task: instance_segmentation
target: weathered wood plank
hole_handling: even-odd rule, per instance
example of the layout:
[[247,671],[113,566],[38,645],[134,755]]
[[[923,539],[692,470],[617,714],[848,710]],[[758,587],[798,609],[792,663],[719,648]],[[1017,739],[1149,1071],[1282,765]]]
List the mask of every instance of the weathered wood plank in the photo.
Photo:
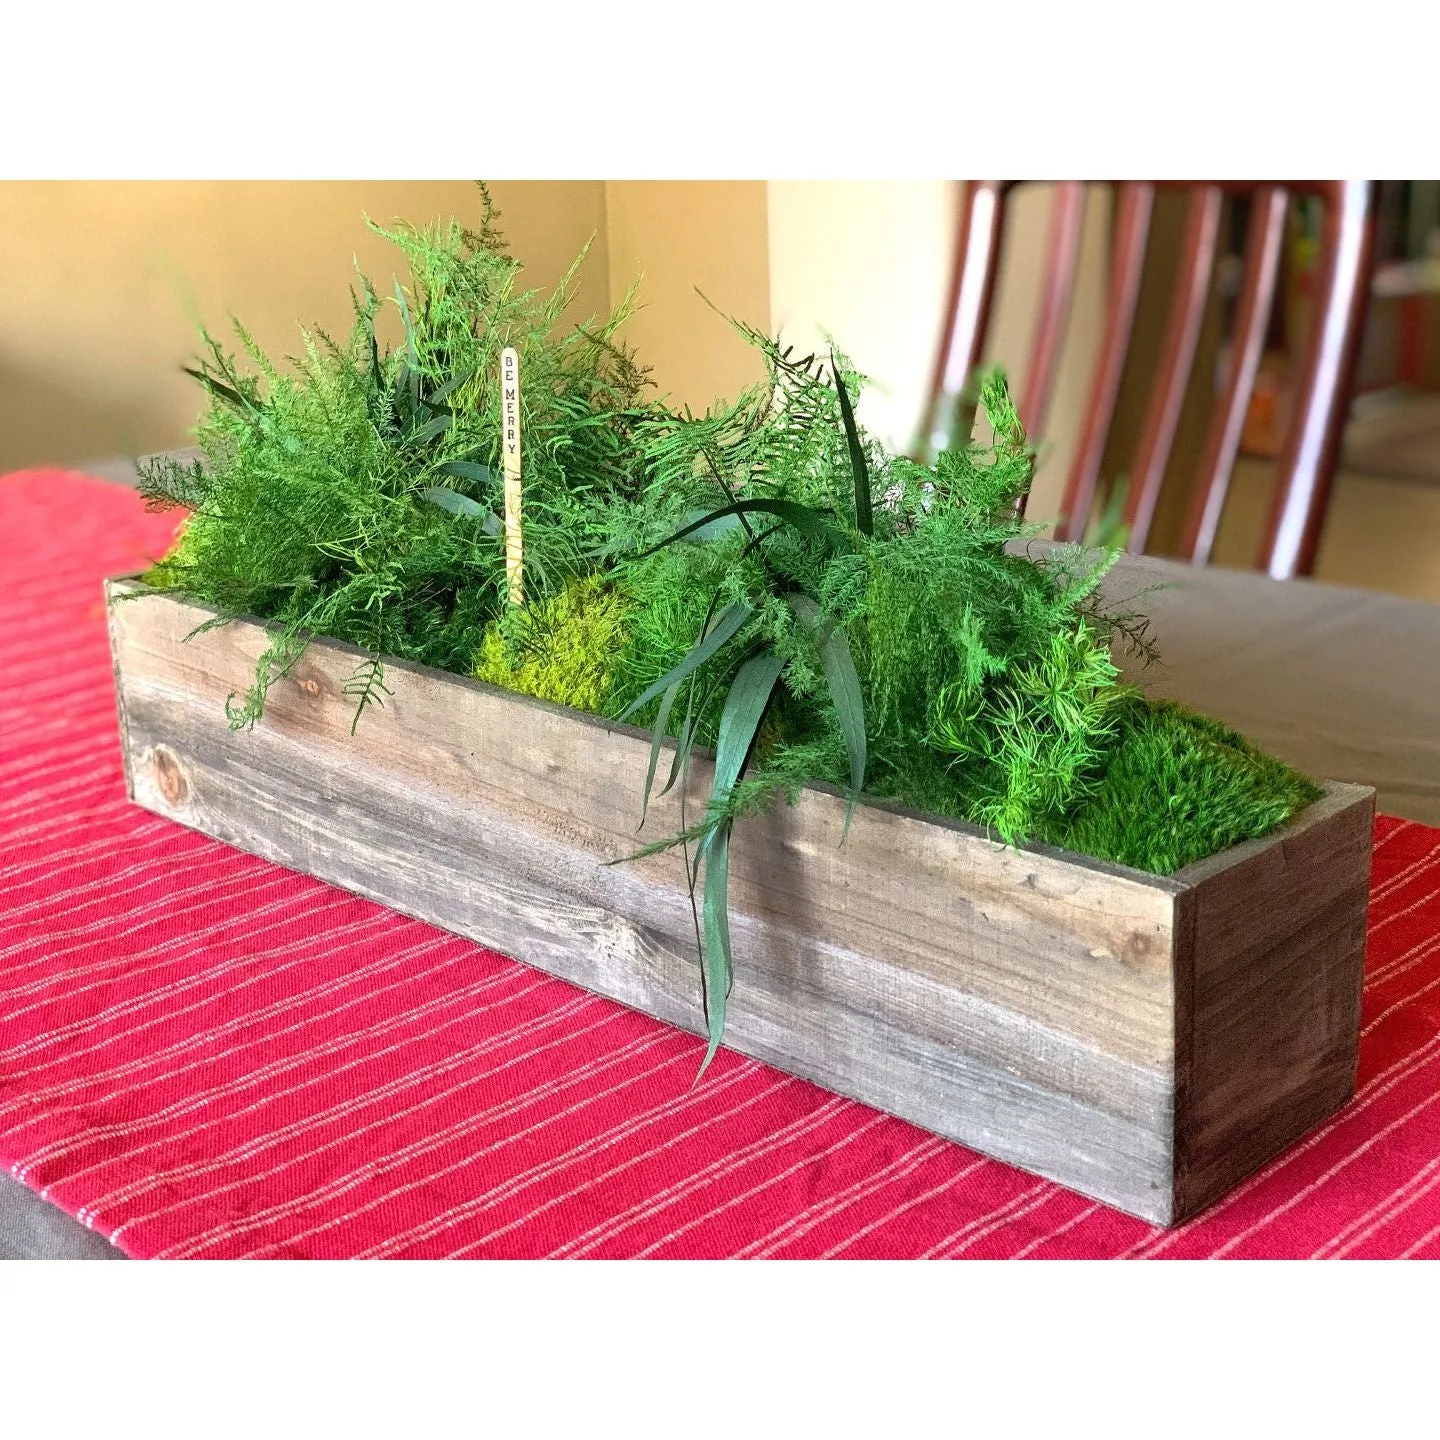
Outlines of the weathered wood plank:
[[[726,1042],[742,1051],[1160,1223],[1171,1223],[1240,1156],[1257,1152],[1290,1126],[1276,1105],[1293,1091],[1306,1115],[1332,1093],[1336,1058],[1298,1054],[1311,1030],[1296,1031],[1293,1064],[1257,1105],[1229,1080],[1225,1055],[1252,1040],[1242,995],[1287,997],[1346,984],[1348,955],[1296,944],[1326,886],[1298,884],[1306,857],[1335,853],[1354,872],[1364,794],[1336,792],[1286,832],[1290,861],[1276,865],[1271,844],[1168,880],[1043,849],[1003,850],[972,828],[865,804],[841,846],[845,802],[819,787],[738,831],[731,875],[736,974]],[[267,633],[246,621],[183,640],[208,612],[166,596],[111,602],[112,639],[131,792],[139,803],[269,858],[375,898],[692,1031],[703,1031],[692,919],[678,854],[608,865],[634,852],[648,737],[418,666],[387,665],[393,696],[351,735],[352,702],[340,692],[359,656],[345,645],[318,642],[271,692],[264,721],[250,733],[228,732],[223,699],[248,684]],[[1293,924],[1260,934],[1234,914],[1258,876],[1263,909],[1286,912],[1287,888],[1302,891]],[[681,827],[680,796],[653,805],[644,839]],[[1333,900],[1336,937],[1353,934],[1354,887]],[[685,803],[692,818],[701,809],[709,778],[700,765]],[[1198,1141],[1176,1135],[1192,1109]],[[1338,1008],[1324,1044],[1344,1040]]]

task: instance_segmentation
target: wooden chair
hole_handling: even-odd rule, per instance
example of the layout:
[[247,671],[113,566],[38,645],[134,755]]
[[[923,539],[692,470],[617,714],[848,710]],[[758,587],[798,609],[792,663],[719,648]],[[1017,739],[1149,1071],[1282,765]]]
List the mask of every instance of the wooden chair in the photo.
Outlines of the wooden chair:
[[[1228,377],[1211,415],[1191,494],[1181,553],[1199,565],[1209,561],[1262,351],[1276,287],[1287,202],[1291,196],[1317,196],[1323,207],[1320,281],[1312,331],[1296,368],[1295,408],[1280,451],[1275,497],[1257,564],[1278,579],[1312,572],[1331,489],[1369,291],[1374,247],[1375,184],[1363,181],[1149,182],[1118,183],[1104,324],[1080,443],[1063,492],[1060,538],[1079,539],[1089,520],[1131,338],[1156,189],[1181,188],[1190,191],[1177,289],[1171,305],[1154,384],[1133,463],[1125,515],[1134,549],[1145,550],[1193,364],[1215,259],[1223,199],[1227,195],[1250,198],[1250,219]],[[1017,182],[981,181],[965,185],[948,308],[922,432],[930,448],[944,443],[949,419],[958,414],[963,390],[980,360],[994,295],[1008,195]],[[1027,430],[1041,434],[1074,286],[1086,183],[1061,181],[1055,188],[1043,295],[1018,407]]]

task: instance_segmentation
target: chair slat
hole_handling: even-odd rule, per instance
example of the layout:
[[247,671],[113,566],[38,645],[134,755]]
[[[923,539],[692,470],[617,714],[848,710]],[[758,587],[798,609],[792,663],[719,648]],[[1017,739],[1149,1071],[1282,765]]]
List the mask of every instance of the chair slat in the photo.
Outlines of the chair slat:
[[1275,498],[1257,563],[1276,579],[1312,573],[1330,492],[1344,416],[1336,412],[1348,400],[1368,292],[1374,248],[1374,181],[1335,181],[1325,214],[1322,250],[1326,257],[1316,304],[1315,320],[1296,391],[1296,409],[1280,457]]
[[1200,329],[1209,293],[1223,200],[1219,187],[1199,186],[1192,193],[1188,207],[1177,286],[1168,321],[1154,386],[1132,470],[1125,512],[1132,548],[1143,551],[1147,544],[1193,366]]
[[1061,540],[1080,540],[1085,533],[1129,346],[1153,207],[1154,187],[1146,182],[1121,185],[1117,207],[1103,338],[1089,397],[1080,446],[1068,477],[1061,506],[1062,517],[1058,531]]
[[945,324],[920,435],[911,452],[924,461],[956,440],[962,443],[969,438],[968,427],[963,437],[955,434],[963,388],[977,365],[988,324],[997,276],[1007,181],[967,181],[962,201],[953,272],[948,296]]
[[1208,564],[1218,529],[1259,364],[1275,296],[1288,196],[1284,188],[1269,186],[1255,192],[1248,225],[1242,287],[1231,344],[1229,372],[1224,389],[1211,414],[1195,480],[1179,555],[1199,565]]
[[1029,434],[1042,433],[1061,347],[1073,297],[1087,189],[1083,182],[1057,182],[1053,196],[1045,280],[1019,414]]

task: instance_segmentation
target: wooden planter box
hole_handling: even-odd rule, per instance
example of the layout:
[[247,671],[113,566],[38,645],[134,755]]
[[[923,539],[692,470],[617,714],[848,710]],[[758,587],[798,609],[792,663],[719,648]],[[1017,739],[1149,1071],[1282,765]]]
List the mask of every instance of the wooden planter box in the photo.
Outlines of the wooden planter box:
[[[859,808],[843,845],[844,800],[820,786],[736,830],[730,879],[736,976],[725,1039],[736,1049],[1163,1226],[1194,1214],[1344,1104],[1354,1092],[1374,792],[1332,783],[1323,799],[1270,839],[1243,844],[1165,879],[1048,848],[1003,849],[972,827],[870,803]],[[281,864],[346,887],[688,1030],[703,1033],[694,929],[676,853],[606,867],[635,851],[648,735],[402,661],[385,667],[393,695],[351,731],[353,701],[341,693],[360,656],[351,646],[318,641],[270,692],[264,720],[250,733],[227,729],[224,700],[247,687],[268,635],[260,623],[238,622],[183,640],[212,611],[120,580],[107,588],[128,791],[138,804]],[[678,829],[676,795],[653,804],[643,839]],[[702,813],[709,767],[696,762],[689,817]]]

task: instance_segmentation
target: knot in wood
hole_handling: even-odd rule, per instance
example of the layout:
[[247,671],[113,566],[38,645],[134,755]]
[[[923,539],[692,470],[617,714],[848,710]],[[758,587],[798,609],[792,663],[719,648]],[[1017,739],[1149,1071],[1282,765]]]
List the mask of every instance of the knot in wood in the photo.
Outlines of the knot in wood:
[[184,803],[188,795],[188,784],[178,759],[168,748],[160,747],[155,750],[152,761],[153,776],[157,788],[169,806],[178,807]]
[[305,666],[292,672],[291,678],[297,689],[310,700],[319,700],[324,696],[326,688],[324,675],[314,667]]

